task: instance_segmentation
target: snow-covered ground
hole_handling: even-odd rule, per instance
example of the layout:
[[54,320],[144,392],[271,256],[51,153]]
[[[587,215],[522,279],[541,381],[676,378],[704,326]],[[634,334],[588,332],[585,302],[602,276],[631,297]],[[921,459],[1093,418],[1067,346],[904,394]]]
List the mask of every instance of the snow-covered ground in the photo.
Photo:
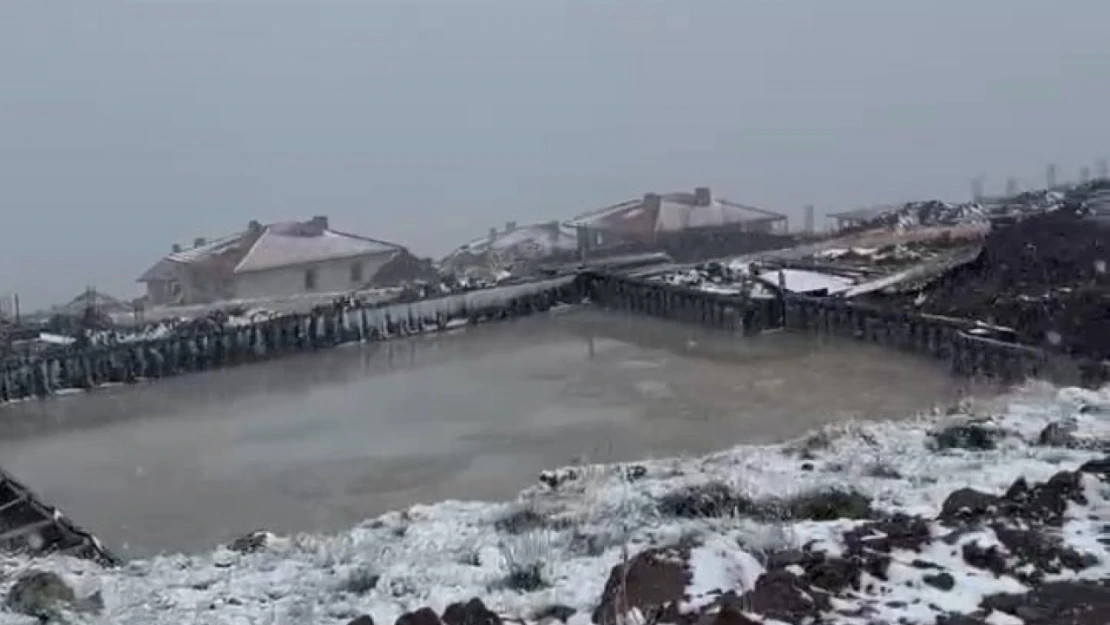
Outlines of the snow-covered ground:
[[[602,623],[696,622],[689,614],[727,608],[732,620],[710,615],[710,623],[799,623],[823,613],[822,623],[938,623],[938,616],[977,613],[980,619],[948,623],[1032,624],[1107,623],[1068,619],[1064,611],[1026,606],[1062,587],[1052,581],[1110,579],[1106,542],[1110,511],[1106,464],[1073,474],[1082,463],[1105,457],[1102,444],[1110,439],[1110,390],[1096,392],[1034,384],[999,399],[968,403],[939,415],[909,421],[848,424],[780,445],[738,447],[701,458],[674,458],[611,466],[585,465],[550,471],[515,501],[497,504],[450,501],[384,515],[339,535],[271,537],[197,555],[168,555],[106,571],[82,561],[54,557],[34,562],[12,557],[0,560],[0,590],[6,591],[31,568],[58,573],[81,598],[99,591],[104,608],[67,617],[72,622],[151,625],[192,623],[346,623],[364,613],[385,624],[426,605],[439,614],[450,604],[477,597],[502,618],[587,625],[595,608]],[[31,623],[32,618],[5,611],[0,623]],[[609,580],[612,567],[624,563],[628,572]]]

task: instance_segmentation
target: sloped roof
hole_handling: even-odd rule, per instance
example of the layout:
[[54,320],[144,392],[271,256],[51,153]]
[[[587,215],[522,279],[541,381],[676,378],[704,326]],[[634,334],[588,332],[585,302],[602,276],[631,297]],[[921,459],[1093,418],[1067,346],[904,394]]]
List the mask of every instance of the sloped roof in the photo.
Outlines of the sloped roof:
[[494,236],[475,239],[457,248],[448,258],[467,253],[474,255],[479,255],[491,251],[500,251],[516,249],[530,249],[539,255],[548,254],[558,251],[572,251],[577,249],[577,235],[573,228],[555,222],[522,226],[507,232],[499,232]]
[[107,294],[91,289],[82,292],[65,304],[52,308],[53,312],[68,314],[80,314],[89,306],[105,312],[129,312],[133,307],[128,303]]
[[315,230],[305,224],[295,222],[269,225],[234,268],[233,272],[238,274],[294,265],[299,265],[367,255],[401,251],[404,247],[395,244],[331,230],[326,228]]
[[334,230],[311,222],[281,222],[224,236],[202,245],[169,254],[156,263],[139,278],[140,282],[157,279],[175,265],[203,266],[221,269],[234,274],[262,271],[281,267],[307,264],[360,256],[401,251],[404,246]]
[[749,222],[762,219],[783,219],[784,215],[763,209],[712,197],[708,203],[702,206],[697,203],[695,194],[687,192],[660,194],[658,212],[646,202],[646,198],[625,201],[578,215],[568,221],[568,225],[605,229],[665,232],[683,230],[689,228],[716,227]]

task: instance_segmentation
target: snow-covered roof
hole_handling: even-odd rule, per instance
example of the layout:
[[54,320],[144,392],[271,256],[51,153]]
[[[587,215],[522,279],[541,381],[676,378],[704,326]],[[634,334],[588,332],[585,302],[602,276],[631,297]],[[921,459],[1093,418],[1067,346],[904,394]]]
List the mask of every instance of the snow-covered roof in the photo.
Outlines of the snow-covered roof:
[[226,271],[237,274],[360,256],[397,252],[405,249],[397,244],[332,230],[322,221],[313,220],[305,222],[281,222],[263,226],[259,225],[191,248],[176,251],[163,258],[140,277],[139,281],[156,280],[164,270],[175,265],[222,265]]
[[[658,232],[672,232],[693,228],[716,227],[731,225],[766,219],[784,219],[784,215],[760,208],[709,196],[707,188],[701,202],[697,193],[677,192],[662,194],[647,194],[643,198],[626,201],[577,215],[566,223],[571,226],[582,226],[605,229],[620,229],[626,226]],[[658,210],[657,215],[653,204],[658,197]]]
[[511,230],[499,232],[492,236],[475,239],[461,246],[446,257],[445,261],[468,254],[473,255],[481,255],[491,251],[496,252],[511,251],[518,254],[535,257],[545,256],[562,251],[573,251],[577,249],[577,235],[573,228],[556,222],[518,226]]
[[360,256],[396,252],[404,248],[394,244],[327,229],[313,230],[300,223],[283,223],[268,226],[249,249],[232,271],[238,274],[294,265],[299,265]]
[[249,231],[242,231],[215,239],[204,244],[174,252],[166,256],[167,260],[180,263],[192,263],[225,252],[233,250],[248,243],[251,239]]

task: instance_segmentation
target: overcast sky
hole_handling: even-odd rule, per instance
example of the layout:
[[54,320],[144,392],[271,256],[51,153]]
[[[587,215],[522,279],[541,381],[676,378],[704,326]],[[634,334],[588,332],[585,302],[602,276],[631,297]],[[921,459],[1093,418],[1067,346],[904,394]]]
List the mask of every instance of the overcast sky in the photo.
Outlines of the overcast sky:
[[356,2],[1,0],[0,19],[0,293],[17,291],[29,307],[67,299],[88,284],[127,297],[139,293],[135,278],[175,243],[236,231],[252,219],[267,221],[327,214],[336,228],[409,244],[417,253],[438,255],[506,220],[549,220],[642,194],[710,184],[719,195],[797,215],[808,202],[822,211],[934,196],[966,200],[972,176],[986,174],[988,187],[1001,189],[1007,175],[1020,176],[1026,186],[1042,181],[1045,164],[1059,162],[1062,177],[1110,153],[1110,1],[1096,0],[365,0]]

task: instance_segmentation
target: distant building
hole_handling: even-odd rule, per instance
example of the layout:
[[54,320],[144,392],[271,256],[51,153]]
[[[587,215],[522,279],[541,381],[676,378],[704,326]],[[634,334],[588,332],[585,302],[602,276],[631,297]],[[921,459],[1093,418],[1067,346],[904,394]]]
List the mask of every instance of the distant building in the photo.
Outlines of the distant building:
[[567,259],[575,255],[577,248],[576,230],[556,221],[520,226],[511,221],[506,223],[504,229],[490,228],[486,237],[473,240],[459,247],[441,260],[440,265],[444,270],[458,274],[495,272],[500,270],[521,269],[531,263]]
[[714,197],[709,187],[699,187],[692,192],[648,193],[641,197],[584,213],[571,219],[567,224],[576,228],[581,246],[590,248],[621,243],[651,243],[664,236],[678,235],[690,231],[728,230],[733,232],[770,233],[786,234],[788,217],[779,213]]
[[834,230],[838,231],[862,226],[884,215],[892,213],[903,207],[905,204],[886,204],[855,209],[827,214],[827,218],[832,220]]
[[138,280],[146,285],[146,304],[151,306],[201,304],[230,299],[260,299],[310,293],[346,292],[374,285],[380,274],[398,272],[388,271],[389,265],[409,263],[413,258],[404,247],[397,244],[332,230],[326,216],[317,216],[305,222],[287,222],[264,225],[256,221],[250,222],[245,230],[210,241],[198,237],[190,249],[174,244],[172,252],[150,267]]
[[133,308],[130,304],[119,299],[89,287],[65,304],[51,308],[49,312],[53,314],[59,314],[78,317],[84,315],[88,309],[92,309],[98,313],[111,316],[131,313]]

